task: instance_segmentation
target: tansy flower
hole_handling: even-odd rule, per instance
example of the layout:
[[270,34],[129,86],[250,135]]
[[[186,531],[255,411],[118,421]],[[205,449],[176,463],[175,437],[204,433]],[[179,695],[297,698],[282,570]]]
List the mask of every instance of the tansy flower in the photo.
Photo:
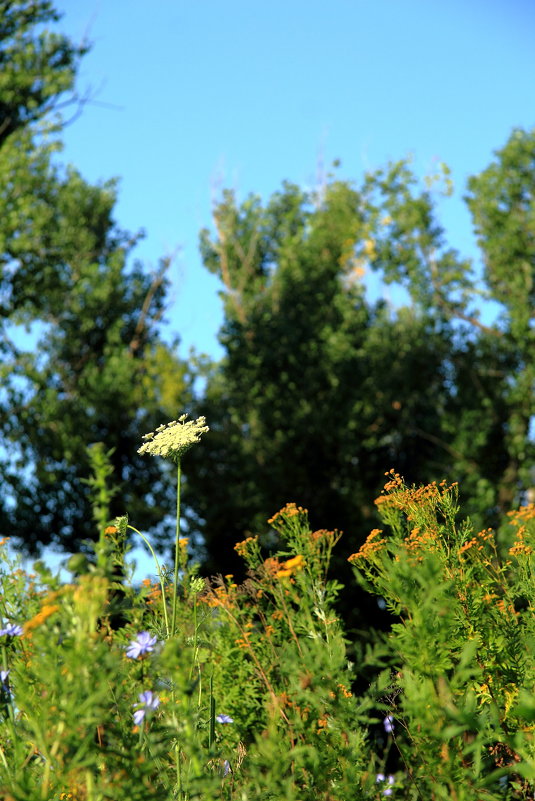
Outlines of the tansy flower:
[[25,634],[37,628],[45,622],[45,620],[61,608],[56,604],[45,604],[37,614],[31,619],[25,623],[23,629]]
[[196,421],[191,420],[187,421],[187,415],[183,414],[178,421],[172,421],[167,424],[159,426],[155,432],[150,432],[142,437],[146,441],[138,450],[138,454],[147,454],[157,455],[179,462],[184,453],[195,443],[199,441],[202,434],[208,431],[209,427],[205,425],[205,417],[199,417]]
[[290,559],[285,562],[285,568],[290,569],[299,568],[303,566],[304,561],[304,557],[300,554],[299,554],[294,557]]
[[291,576],[293,571],[290,569],[282,569],[276,572],[276,578],[282,578],[289,577]]

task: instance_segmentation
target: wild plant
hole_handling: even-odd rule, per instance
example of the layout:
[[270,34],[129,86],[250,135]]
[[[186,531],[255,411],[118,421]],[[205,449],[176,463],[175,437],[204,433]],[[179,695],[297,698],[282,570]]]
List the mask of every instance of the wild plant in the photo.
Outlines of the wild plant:
[[146,436],[141,452],[172,459],[177,468],[177,514],[172,567],[161,564],[146,534],[138,532],[154,557],[155,575],[134,587],[128,561],[128,531],[137,531],[124,516],[110,521],[105,449],[94,450],[94,514],[100,535],[92,547],[68,560],[73,579],[63,582],[40,562],[30,576],[0,547],[1,616],[0,635],[0,798],[10,801],[184,801],[220,799],[236,801],[379,801],[383,798],[482,801],[532,799],[535,770],[534,576],[535,506],[523,506],[509,517],[510,543],[500,549],[493,531],[474,532],[469,521],[460,521],[456,485],[409,487],[392,471],[377,504],[383,523],[350,558],[357,577],[394,615],[392,626],[356,664],[335,605],[340,585],[328,575],[330,558],[341,537],[337,531],[311,530],[307,511],[290,502],[269,520],[276,547],[265,553],[258,536],[250,536],[235,546],[248,571],[241,585],[231,575],[202,579],[180,528],[180,477],[182,456],[208,431],[203,420],[181,419]]
[[[186,417],[147,436],[141,452],[173,459],[177,467],[177,515],[173,570],[161,566],[147,537],[139,532],[155,557],[156,577],[135,590],[128,582],[126,536],[130,525],[126,516],[107,521],[106,454],[102,448],[94,452],[95,519],[101,530],[92,551],[70,558],[72,581],[63,584],[43,568],[39,578],[11,568],[2,572],[3,596],[0,751],[0,796],[8,801],[100,801],[104,799],[285,798],[347,798],[347,787],[361,784],[366,765],[365,702],[357,701],[350,690],[354,672],[347,662],[342,627],[333,609],[337,586],[326,580],[329,556],[338,536],[331,532],[310,532],[305,511],[288,506],[271,521],[281,537],[281,551],[264,559],[252,541],[240,546],[252,572],[243,586],[237,586],[230,575],[208,583],[189,562],[187,539],[180,534],[180,460],[207,429],[203,419],[187,422]],[[362,797],[376,797],[374,779],[367,777],[371,790]]]
[[401,766],[406,775],[410,797],[472,801],[509,798],[532,799],[535,780],[535,662],[535,638],[533,553],[535,542],[535,506],[525,506],[509,517],[515,533],[505,558],[499,555],[495,533],[490,530],[474,532],[469,521],[458,521],[458,486],[434,483],[421,487],[407,487],[400,476],[391,471],[383,493],[376,501],[385,529],[374,529],[360,550],[349,558],[358,577],[370,591],[380,596],[400,621],[393,624],[381,661],[390,665],[379,682]]

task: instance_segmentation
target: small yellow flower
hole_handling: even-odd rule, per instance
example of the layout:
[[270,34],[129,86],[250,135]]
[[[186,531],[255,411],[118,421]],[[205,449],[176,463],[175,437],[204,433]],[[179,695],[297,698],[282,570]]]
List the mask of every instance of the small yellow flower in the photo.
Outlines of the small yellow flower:
[[304,557],[299,554],[294,557],[290,559],[285,562],[285,568],[290,570],[302,567],[304,562]]
[[276,578],[280,578],[289,577],[291,576],[293,571],[290,569],[283,569],[276,572]]
[[46,619],[60,609],[59,605],[55,604],[45,604],[37,614],[31,619],[26,622],[23,627],[24,629],[24,634],[26,634],[30,631],[37,628],[43,624]]

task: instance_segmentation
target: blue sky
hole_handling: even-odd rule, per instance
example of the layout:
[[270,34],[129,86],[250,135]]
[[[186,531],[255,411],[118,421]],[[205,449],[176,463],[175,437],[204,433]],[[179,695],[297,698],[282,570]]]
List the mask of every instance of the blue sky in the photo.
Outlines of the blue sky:
[[416,170],[423,175],[442,160],[451,167],[457,196],[440,204],[450,243],[466,255],[476,255],[469,216],[461,200],[466,178],[484,168],[515,126],[530,128],[535,125],[535,4],[530,0],[266,0],[97,0],[56,0],[56,7],[65,14],[58,27],[77,41],[87,36],[94,45],[82,64],[77,87],[83,93],[90,88],[94,101],[87,104],[82,115],[64,130],[64,161],[73,163],[92,183],[118,175],[121,179],[116,218],[120,226],[133,231],[143,227],[148,233],[135,255],[153,267],[160,256],[175,252],[170,330],[181,335],[183,357],[190,347],[218,356],[217,334],[222,318],[217,282],[201,265],[197,246],[199,229],[210,224],[211,203],[223,187],[235,188],[240,198],[253,191],[266,198],[286,179],[312,188],[334,159],[341,159],[340,177],[359,181],[364,172],[412,153]]
[[460,198],[467,177],[487,166],[493,150],[502,146],[514,126],[531,128],[535,123],[535,4],[529,0],[230,0],[155,0],[150,5],[144,0],[60,0],[55,4],[64,15],[59,27],[77,41],[87,36],[94,46],[83,62],[77,86],[82,93],[91,88],[94,100],[64,133],[64,159],[74,164],[90,182],[117,176],[121,179],[116,218],[128,230],[146,229],[147,235],[136,254],[149,265],[156,265],[159,256],[175,252],[170,328],[181,335],[183,356],[191,346],[217,356],[217,331],[222,320],[217,280],[201,266],[197,245],[199,229],[209,224],[212,201],[222,187],[232,187],[241,198],[252,191],[267,198],[285,178],[311,188],[336,157],[343,161],[339,176],[359,181],[363,172],[412,153],[417,171],[430,172],[438,159],[451,166],[457,196],[441,205],[451,244],[466,254],[475,254],[469,217]]

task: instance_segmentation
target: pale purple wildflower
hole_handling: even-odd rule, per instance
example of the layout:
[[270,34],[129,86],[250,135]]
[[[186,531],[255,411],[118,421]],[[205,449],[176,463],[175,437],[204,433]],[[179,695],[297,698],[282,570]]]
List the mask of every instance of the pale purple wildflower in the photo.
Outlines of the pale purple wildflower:
[[8,681],[8,677],[10,672],[9,668],[8,670],[0,670],[0,691],[9,696],[10,694],[10,690]]
[[392,715],[387,715],[384,719],[383,723],[385,731],[388,735],[394,732],[394,720]]
[[230,771],[230,763],[228,760],[224,760],[223,767],[223,776],[227,776]]
[[157,709],[160,703],[160,699],[151,691],[149,690],[139,694],[139,704],[133,704],[140,707],[134,712],[133,716],[135,725],[140,725],[144,719],[147,711]]
[[[390,785],[393,785],[395,782],[395,778],[392,774],[387,777],[382,773],[378,773],[376,776],[376,783],[382,783],[386,782]],[[382,791],[382,796],[388,796],[392,795],[393,790],[391,786],[388,786]]]
[[132,641],[127,648],[126,655],[129,658],[137,659],[137,658],[153,651],[157,640],[156,636],[151,636],[149,632],[143,631],[138,634],[135,640]]
[[20,625],[9,623],[6,627],[0,630],[0,636],[11,636],[9,637],[21,636],[23,633],[23,629]]
[[216,716],[216,720],[218,723],[225,724],[229,724],[234,722],[234,721],[229,715],[225,714],[220,714]]

